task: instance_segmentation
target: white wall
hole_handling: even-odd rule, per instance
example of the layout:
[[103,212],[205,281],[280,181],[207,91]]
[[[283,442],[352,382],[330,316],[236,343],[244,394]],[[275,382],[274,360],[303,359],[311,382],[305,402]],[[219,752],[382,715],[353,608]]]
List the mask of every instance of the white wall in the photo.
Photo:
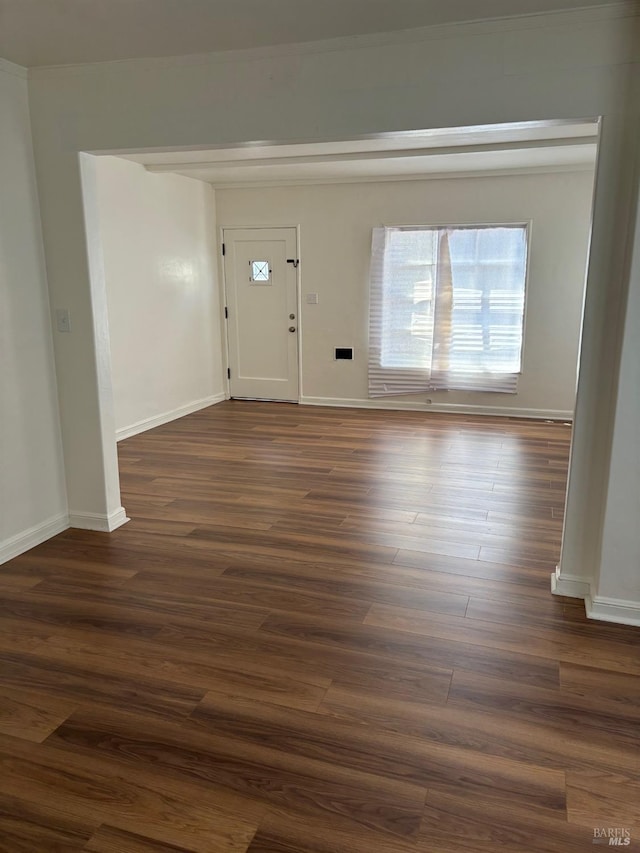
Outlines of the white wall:
[[138,164],[113,157],[95,158],[97,178],[97,224],[101,241],[108,307],[115,423],[118,436],[131,435],[224,398],[221,358],[220,305],[217,276],[214,192],[208,184],[180,176],[150,173]]
[[[432,399],[434,408],[444,405],[474,411],[480,407],[512,414],[570,417],[574,407],[578,351],[593,190],[593,171],[564,173],[272,188],[217,190],[218,223],[223,226],[253,226],[300,225],[302,306],[302,401],[362,401],[367,399],[368,279],[372,227],[384,224],[406,225],[417,224],[532,222],[523,369],[516,395],[442,391],[370,401],[375,405],[395,405]],[[354,346],[354,361],[334,361],[335,346]],[[319,305],[306,305],[304,293],[318,292]]]
[[604,118],[597,172],[593,234],[586,300],[562,566],[563,579],[572,574],[589,582],[598,577],[604,516],[607,504],[620,351],[610,344],[622,335],[621,317],[631,282],[625,257],[634,187],[628,180],[638,146],[635,121],[640,105],[629,86],[640,52],[635,2],[611,7],[338,40],[332,42],[194,57],[111,63],[82,67],[32,70],[29,88],[48,275],[53,301],[71,308],[76,320],[74,335],[56,336],[56,360],[68,490],[73,506],[108,518],[119,506],[117,464],[109,402],[110,387],[104,373],[106,343],[96,311],[99,284],[90,279],[77,152],[213,146],[262,140],[282,141],[334,139],[431,127],[455,127],[531,120]]
[[0,299],[0,563],[67,527],[67,511],[49,311],[38,203],[35,183],[28,107],[26,75],[17,67],[0,61]]
[[[591,581],[587,598],[587,611],[590,617],[640,625],[640,536],[637,531],[640,517],[640,242],[640,194],[635,212],[635,229],[629,247],[629,254],[631,286],[624,324],[626,332],[623,336],[620,373],[616,404],[616,414],[609,481],[609,492],[604,521],[602,544],[597,577]],[[637,189],[640,184],[640,148],[638,148],[634,183]],[[636,81],[636,97],[640,97],[640,69]]]
[[626,326],[629,331],[623,346],[621,372],[617,403],[617,412],[609,487],[609,500],[605,517],[601,557],[597,581],[592,582],[588,598],[588,613],[594,618],[608,619],[640,625],[640,536],[637,531],[640,513],[640,337],[638,333],[640,326],[640,220],[637,225],[635,262],[632,271],[636,283],[627,308]]

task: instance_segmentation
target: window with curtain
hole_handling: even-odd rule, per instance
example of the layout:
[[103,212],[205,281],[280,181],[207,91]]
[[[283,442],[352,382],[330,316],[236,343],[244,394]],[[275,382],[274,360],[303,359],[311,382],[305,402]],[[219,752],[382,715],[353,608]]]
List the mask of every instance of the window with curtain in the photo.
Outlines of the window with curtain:
[[515,393],[521,368],[527,260],[527,225],[402,227],[375,228],[373,232],[370,290],[369,397],[423,392],[430,390],[470,390]]

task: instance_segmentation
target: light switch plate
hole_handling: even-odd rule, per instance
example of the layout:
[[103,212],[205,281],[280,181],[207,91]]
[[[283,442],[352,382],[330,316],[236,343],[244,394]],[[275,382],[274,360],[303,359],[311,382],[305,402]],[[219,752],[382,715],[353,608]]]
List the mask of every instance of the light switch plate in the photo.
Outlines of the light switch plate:
[[56,323],[58,332],[65,333],[71,332],[70,317],[68,309],[61,308],[56,310]]
[[306,303],[309,304],[318,304],[319,300],[318,295],[318,293],[307,293],[306,296]]

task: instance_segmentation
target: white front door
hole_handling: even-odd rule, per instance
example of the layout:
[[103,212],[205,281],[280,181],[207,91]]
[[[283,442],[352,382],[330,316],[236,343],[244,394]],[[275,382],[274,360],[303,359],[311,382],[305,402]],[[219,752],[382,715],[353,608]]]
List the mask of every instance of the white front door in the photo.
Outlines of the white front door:
[[297,236],[295,228],[261,228],[235,229],[223,230],[230,382],[230,397],[298,402],[298,309],[297,286]]

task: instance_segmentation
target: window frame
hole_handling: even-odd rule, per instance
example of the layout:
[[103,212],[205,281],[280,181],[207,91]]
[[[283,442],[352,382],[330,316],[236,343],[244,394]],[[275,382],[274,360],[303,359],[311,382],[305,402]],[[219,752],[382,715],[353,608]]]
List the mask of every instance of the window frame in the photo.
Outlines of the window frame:
[[[523,373],[527,349],[527,327],[532,238],[534,220],[530,218],[509,221],[487,222],[476,222],[478,221],[444,223],[440,221],[431,223],[427,222],[395,224],[385,223],[371,227],[402,231],[416,231],[456,229],[468,229],[472,230],[496,228],[520,228],[524,229],[526,252],[524,279],[524,293],[522,323],[522,340],[520,360],[520,369],[512,374],[520,379]],[[406,376],[415,376],[417,382],[423,373],[422,368],[408,367],[397,370]],[[429,389],[426,385],[424,391],[431,393],[437,393],[443,391],[450,393],[472,393],[472,391],[459,391],[459,389]],[[369,313],[371,310],[371,286],[369,286],[368,294],[369,302]],[[474,390],[473,393],[500,393],[490,391]],[[415,392],[406,392],[389,392],[398,394]],[[383,366],[379,364],[379,368],[384,370]],[[391,373],[394,368],[388,368]],[[368,331],[370,336],[370,324]],[[517,387],[514,393],[518,393]]]

